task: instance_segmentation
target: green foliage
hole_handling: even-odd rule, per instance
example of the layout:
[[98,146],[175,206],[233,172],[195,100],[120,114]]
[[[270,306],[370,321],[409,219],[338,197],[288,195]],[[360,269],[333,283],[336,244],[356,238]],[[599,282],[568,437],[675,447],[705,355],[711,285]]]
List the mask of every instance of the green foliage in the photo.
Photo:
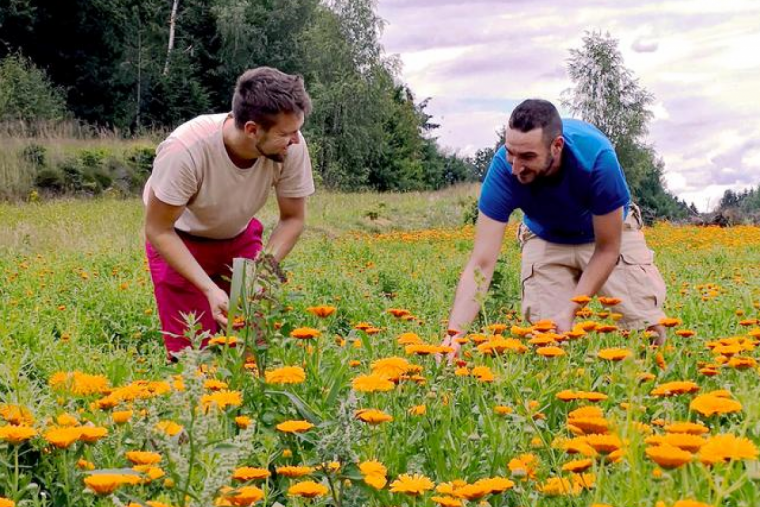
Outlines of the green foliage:
[[0,60],[0,121],[46,121],[63,119],[66,115],[66,109],[62,91],[52,83],[45,72],[36,67],[31,60],[15,53]]
[[[172,2],[164,0],[123,0],[88,2],[61,0],[50,4],[41,0],[21,0],[0,5],[0,52],[21,51],[46,71],[55,85],[66,91],[65,99],[75,118],[93,124],[138,134],[155,129],[169,130],[199,114],[229,110],[231,94],[238,76],[248,68],[265,65],[304,75],[315,109],[303,128],[312,154],[315,178],[328,188],[400,191],[440,188],[461,181],[477,180],[469,160],[441,152],[432,133],[436,127],[425,110],[428,100],[416,101],[412,91],[398,80],[398,60],[385,56],[378,38],[383,24],[376,12],[376,0],[280,0],[180,0],[172,49],[168,45]],[[149,157],[140,155],[139,170],[150,172]],[[63,30],[68,34],[62,40],[57,34]]]
[[567,68],[575,87],[565,91],[562,103],[573,113],[599,128],[613,144],[635,202],[639,203],[649,221],[655,218],[676,219],[685,218],[689,212],[687,205],[666,191],[662,178],[663,164],[652,147],[647,145],[644,140],[652,114],[648,107],[654,102],[654,96],[640,85],[629,69],[625,67],[622,56],[618,48],[618,40],[600,32],[590,32],[583,39],[583,48],[571,50]]

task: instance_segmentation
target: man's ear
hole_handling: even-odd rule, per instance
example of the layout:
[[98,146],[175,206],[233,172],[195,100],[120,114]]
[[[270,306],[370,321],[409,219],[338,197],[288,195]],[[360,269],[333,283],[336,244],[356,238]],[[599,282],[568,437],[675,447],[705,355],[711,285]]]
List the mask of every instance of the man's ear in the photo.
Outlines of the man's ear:
[[248,135],[254,136],[258,135],[261,129],[260,125],[253,121],[249,121],[244,124],[243,132]]
[[559,154],[563,148],[564,144],[564,138],[561,136],[559,136],[553,140],[551,146],[553,155],[555,155],[555,156]]

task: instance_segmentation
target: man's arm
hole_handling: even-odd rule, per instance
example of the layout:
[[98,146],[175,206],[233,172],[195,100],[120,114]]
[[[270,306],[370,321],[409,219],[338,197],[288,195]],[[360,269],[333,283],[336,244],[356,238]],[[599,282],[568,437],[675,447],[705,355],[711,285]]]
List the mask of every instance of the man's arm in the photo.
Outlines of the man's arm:
[[145,237],[170,266],[202,292],[208,298],[214,319],[222,325],[227,325],[227,320],[225,314],[228,309],[228,295],[214,283],[197,261],[177,234],[174,225],[186,207],[166,204],[157,197],[151,188],[146,212],[145,229]]
[[[602,287],[617,264],[620,255],[623,220],[623,209],[622,207],[604,215],[594,215],[592,220],[595,239],[595,247],[594,252],[575,289],[575,295],[581,295],[594,296]],[[568,302],[567,310],[562,314],[557,323],[558,332],[569,331],[572,327],[572,322],[579,307],[576,303]]]
[[507,223],[501,222],[492,219],[481,212],[478,216],[473,250],[460,278],[448,323],[448,329],[459,331],[457,335],[447,337],[442,344],[454,347],[454,352],[450,354],[449,359],[456,355],[461,346],[452,340],[461,335],[464,331],[475,318],[480,310],[480,302],[488,289],[500,251]]
[[301,197],[297,198],[291,197],[285,197],[277,196],[280,213],[279,221],[268,241],[265,251],[271,252],[278,262],[285,258],[295,245],[301,234],[304,228],[306,212],[306,197]]

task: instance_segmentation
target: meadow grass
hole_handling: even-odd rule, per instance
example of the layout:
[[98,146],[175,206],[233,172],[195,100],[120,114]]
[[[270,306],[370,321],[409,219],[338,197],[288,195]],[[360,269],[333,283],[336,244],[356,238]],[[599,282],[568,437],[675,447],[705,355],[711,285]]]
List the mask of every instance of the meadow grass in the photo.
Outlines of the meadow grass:
[[[760,441],[760,404],[756,400],[758,369],[754,361],[760,302],[760,228],[697,228],[658,224],[645,232],[669,288],[666,312],[683,323],[669,330],[668,345],[653,351],[641,333],[595,332],[559,344],[564,356],[543,358],[519,330],[519,253],[510,224],[480,326],[502,325],[504,338],[514,337],[527,351],[487,355],[473,341],[493,341],[492,333],[478,327],[464,349],[467,372],[408,351],[396,339],[407,332],[426,344],[439,345],[458,278],[472,245],[472,229],[461,222],[478,188],[465,186],[434,193],[392,194],[319,192],[309,203],[308,230],[286,263],[290,281],[276,290],[281,306],[261,322],[272,345],[261,370],[293,365],[304,370],[305,382],[281,385],[269,383],[242,367],[241,348],[191,352],[177,365],[166,365],[143,247],[141,202],[135,199],[68,200],[0,206],[0,341],[0,415],[10,420],[10,406],[27,408],[37,435],[21,445],[0,442],[0,494],[22,505],[145,505],[148,500],[170,505],[248,505],[218,488],[245,484],[229,477],[236,466],[262,467],[274,474],[267,481],[247,482],[261,488],[263,504],[418,505],[463,501],[499,506],[676,505],[687,498],[710,505],[752,506],[760,503],[755,443]],[[679,421],[704,422],[711,436],[727,434],[751,439],[738,442],[736,459],[706,467],[695,450],[690,463],[671,469],[657,466],[646,454],[648,436],[664,434],[663,425]],[[620,439],[621,455],[612,460],[593,456],[583,477],[561,471],[563,465],[586,456],[568,454],[561,446],[581,430],[567,419],[570,412],[589,403],[559,401],[557,394],[565,390],[600,392],[608,397],[596,405],[604,415],[577,425],[605,426]],[[134,473],[124,453],[133,449],[159,452],[162,477],[97,495],[83,480],[95,472]],[[362,392],[352,382],[371,371],[378,358],[405,358],[413,367],[388,391]],[[45,431],[65,424],[64,413],[81,423],[106,428],[109,435],[91,444],[80,440],[63,450],[52,444]],[[706,416],[689,407],[695,397],[721,388],[742,405],[738,412]],[[286,477],[285,464],[317,467],[308,477],[330,490],[312,501],[287,492],[298,479]],[[421,473],[439,485],[456,479],[469,482],[471,490],[450,488],[454,496],[425,491],[424,482],[395,482],[403,474]],[[673,381],[695,382],[700,392],[661,397],[651,393],[656,386]],[[225,382],[230,397],[224,410],[210,410],[202,398],[215,393],[208,381]],[[386,485],[377,490],[357,466],[372,459],[382,463]],[[357,409],[381,409],[394,420],[373,426],[355,419]],[[274,427],[287,420],[307,420],[315,426],[304,433],[283,433]],[[487,492],[477,480],[498,477],[513,481],[504,493]],[[619,362],[598,359],[597,352],[612,347],[630,350],[631,356]],[[159,420],[184,426],[174,438],[154,432]],[[317,329],[321,335],[311,340],[297,340],[288,335],[299,326]],[[336,307],[334,314],[321,319],[306,310],[318,304]],[[272,201],[260,216],[268,231],[277,221]],[[596,301],[591,321],[615,325]],[[406,321],[388,313],[390,308],[405,309],[414,317]],[[131,411],[128,423],[114,422],[115,411]],[[422,494],[393,493],[405,484]],[[251,418],[247,430],[234,420],[242,415]],[[363,321],[377,330],[368,333],[355,327]],[[675,331],[689,329],[693,337],[676,336]],[[704,373],[707,364],[714,365],[715,375]],[[113,408],[105,400],[120,395]]]

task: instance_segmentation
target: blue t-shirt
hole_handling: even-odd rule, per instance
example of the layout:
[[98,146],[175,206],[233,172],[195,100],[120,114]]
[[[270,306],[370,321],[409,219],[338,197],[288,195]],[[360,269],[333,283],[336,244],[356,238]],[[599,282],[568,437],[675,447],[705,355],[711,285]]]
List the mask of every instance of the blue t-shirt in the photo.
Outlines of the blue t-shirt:
[[591,215],[604,215],[622,206],[626,217],[630,200],[630,193],[622,170],[610,141],[594,126],[579,120],[563,119],[563,135],[565,142],[562,154],[561,168],[557,176],[547,180],[538,180],[529,184],[521,184],[512,173],[512,168],[506,158],[506,149],[503,145],[495,154],[482,187],[479,203],[479,210],[491,219],[506,223],[512,211],[519,208],[524,211],[524,223],[533,232],[546,241],[565,244],[581,244],[595,241]]

